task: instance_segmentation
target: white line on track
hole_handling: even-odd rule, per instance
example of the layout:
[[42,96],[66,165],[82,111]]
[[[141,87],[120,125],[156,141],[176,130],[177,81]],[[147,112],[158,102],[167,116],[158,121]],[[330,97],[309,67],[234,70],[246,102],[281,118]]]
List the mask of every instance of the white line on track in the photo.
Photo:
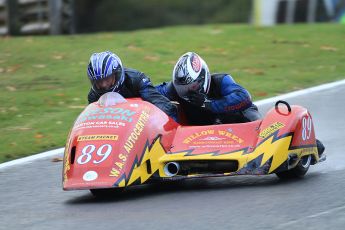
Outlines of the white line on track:
[[338,212],[342,213],[342,210],[345,210],[345,205],[342,206],[334,208],[324,211],[311,215],[298,219],[286,222],[287,223],[283,223],[277,226],[278,229],[286,229],[290,227],[291,228],[292,226],[290,225],[294,225],[299,223],[300,222],[304,222],[309,219],[318,218],[319,218],[322,216],[329,215],[333,215],[332,213],[336,212],[340,213]]
[[305,89],[296,91],[289,93],[277,96],[270,98],[265,99],[254,102],[257,106],[259,106],[264,105],[269,103],[273,103],[279,100],[291,98],[299,96],[304,95],[311,93],[329,89],[334,88],[338,86],[343,85],[345,84],[345,79],[338,81],[321,85],[318,86]]
[[[269,103],[273,103],[279,100],[286,99],[303,95],[308,94],[314,92],[330,89],[345,84],[345,79],[343,80],[342,80],[313,87],[301,90],[296,91],[289,93],[266,99],[261,100],[254,102],[257,106],[261,106]],[[0,169],[31,162],[35,160],[53,156],[64,153],[64,148],[60,148],[53,150],[34,155],[15,160],[7,162],[0,164]]]
[[64,148],[60,148],[58,149],[57,149],[30,156],[7,162],[0,164],[0,169],[2,169],[13,166],[22,164],[29,163],[38,159],[41,159],[61,154],[64,152]]

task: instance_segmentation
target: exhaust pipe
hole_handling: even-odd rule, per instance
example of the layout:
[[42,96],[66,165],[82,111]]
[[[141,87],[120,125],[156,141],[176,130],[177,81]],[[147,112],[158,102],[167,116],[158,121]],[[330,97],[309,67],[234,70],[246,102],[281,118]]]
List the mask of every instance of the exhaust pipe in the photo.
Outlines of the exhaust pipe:
[[165,174],[170,177],[177,175],[178,171],[179,173],[180,168],[180,164],[176,162],[167,162],[169,163],[165,164],[164,169]]

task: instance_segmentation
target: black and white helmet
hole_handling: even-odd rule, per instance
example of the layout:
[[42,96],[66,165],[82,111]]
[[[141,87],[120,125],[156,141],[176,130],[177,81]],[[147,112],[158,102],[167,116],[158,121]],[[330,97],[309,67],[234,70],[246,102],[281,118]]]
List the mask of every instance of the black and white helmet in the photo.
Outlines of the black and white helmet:
[[180,97],[190,102],[189,97],[190,92],[199,93],[205,95],[209,92],[210,82],[211,79],[209,69],[206,63],[200,56],[193,52],[187,52],[180,57],[175,66],[173,72],[173,84],[179,96]]

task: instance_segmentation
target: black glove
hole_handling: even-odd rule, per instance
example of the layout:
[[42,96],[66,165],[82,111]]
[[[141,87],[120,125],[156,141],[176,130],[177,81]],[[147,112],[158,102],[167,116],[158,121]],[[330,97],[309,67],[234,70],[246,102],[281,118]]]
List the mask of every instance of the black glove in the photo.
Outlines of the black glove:
[[203,106],[204,108],[210,111],[212,111],[212,108],[211,101],[206,99]]
[[190,102],[191,103],[196,106],[200,107],[203,106],[205,101],[206,97],[204,94],[195,92],[196,91],[189,91],[188,94],[188,98]]

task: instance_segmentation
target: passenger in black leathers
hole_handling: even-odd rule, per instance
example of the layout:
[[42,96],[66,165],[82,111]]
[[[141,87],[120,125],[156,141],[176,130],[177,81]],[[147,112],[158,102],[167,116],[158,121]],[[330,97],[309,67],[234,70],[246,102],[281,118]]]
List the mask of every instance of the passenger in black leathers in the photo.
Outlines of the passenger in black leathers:
[[134,69],[124,68],[119,57],[108,51],[104,52],[96,53],[91,56],[87,72],[92,85],[88,95],[88,102],[91,103],[96,102],[104,93],[111,92],[117,92],[126,98],[136,97],[140,97],[144,100],[152,103],[176,121],[177,119],[177,107],[165,97],[158,92],[152,84],[149,78],[143,73]]

